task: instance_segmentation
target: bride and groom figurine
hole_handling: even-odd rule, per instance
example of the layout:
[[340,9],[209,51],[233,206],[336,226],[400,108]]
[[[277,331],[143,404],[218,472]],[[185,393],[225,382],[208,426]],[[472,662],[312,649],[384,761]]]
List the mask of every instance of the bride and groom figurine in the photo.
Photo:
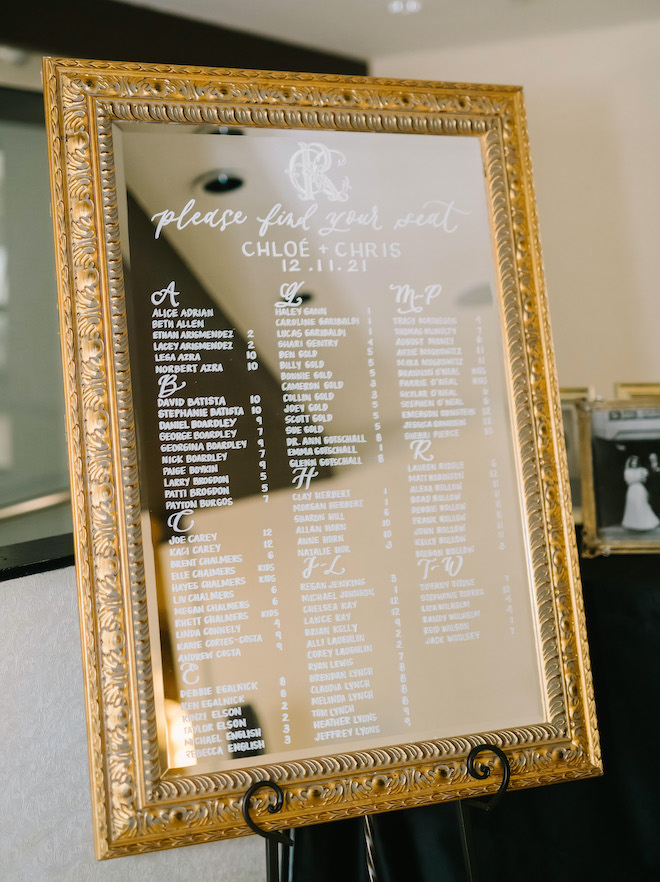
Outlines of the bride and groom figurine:
[[639,457],[635,455],[628,456],[624,468],[623,477],[627,487],[622,526],[627,529],[639,532],[651,531],[660,525],[660,519],[656,512],[660,512],[660,465],[657,453],[650,453],[648,459],[648,467],[641,465]]

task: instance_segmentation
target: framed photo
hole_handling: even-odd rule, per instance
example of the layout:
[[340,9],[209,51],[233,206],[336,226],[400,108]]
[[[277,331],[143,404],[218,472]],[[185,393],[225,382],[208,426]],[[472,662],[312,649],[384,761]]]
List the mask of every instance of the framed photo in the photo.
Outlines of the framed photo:
[[572,504],[574,521],[578,524],[582,523],[582,490],[578,402],[591,400],[596,396],[593,387],[561,387],[560,393],[561,410]]
[[506,750],[514,787],[536,786],[600,773],[600,759],[551,343],[520,88],[46,59],[45,77],[94,815],[97,854],[108,857],[250,833],[240,808],[251,785],[270,780],[282,789],[281,811],[262,791],[252,811],[264,829],[290,827],[489,792],[499,784],[469,777],[465,757],[483,742]]
[[643,398],[654,397],[660,397],[660,383],[616,383],[614,391],[614,395],[615,399]]
[[640,399],[582,403],[580,407],[582,447],[584,532],[583,536],[584,550],[587,555],[617,553],[646,553],[660,551],[660,399]]

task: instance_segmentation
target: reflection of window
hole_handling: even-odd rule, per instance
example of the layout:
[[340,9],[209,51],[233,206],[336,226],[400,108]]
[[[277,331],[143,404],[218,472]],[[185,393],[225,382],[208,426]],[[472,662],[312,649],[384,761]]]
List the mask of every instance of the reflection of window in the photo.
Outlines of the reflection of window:
[[5,311],[9,301],[8,259],[5,232],[5,157],[4,152],[0,150],[0,371],[6,367],[8,356],[7,348],[8,330],[8,317]]
[[41,93],[0,88],[0,546],[71,532],[70,508],[60,502],[67,497],[68,475],[64,419],[64,405],[57,309],[57,296],[50,200],[46,134],[43,119],[43,98]]
[[[7,270],[7,250],[5,242],[5,160],[4,153],[0,150],[0,374],[6,369],[8,361],[8,348],[9,322],[6,310],[9,300],[9,286]],[[10,469],[12,464],[11,423],[11,415],[3,410],[0,414],[0,469],[5,470]]]

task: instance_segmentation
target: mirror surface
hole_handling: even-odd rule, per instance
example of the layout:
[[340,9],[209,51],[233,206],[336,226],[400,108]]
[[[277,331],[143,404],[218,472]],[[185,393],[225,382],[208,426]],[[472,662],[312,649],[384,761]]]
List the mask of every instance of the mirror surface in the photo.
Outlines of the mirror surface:
[[0,88],[0,546],[68,533],[72,531],[60,345],[58,330],[56,282],[53,249],[52,223],[48,210],[50,192],[45,131],[43,121],[43,98],[40,93]]
[[124,124],[114,128],[124,259],[153,657],[163,758],[170,769],[218,770],[536,723],[546,717],[532,604],[527,542],[510,408],[510,391],[481,144],[477,137],[276,130],[192,130],[170,126]]

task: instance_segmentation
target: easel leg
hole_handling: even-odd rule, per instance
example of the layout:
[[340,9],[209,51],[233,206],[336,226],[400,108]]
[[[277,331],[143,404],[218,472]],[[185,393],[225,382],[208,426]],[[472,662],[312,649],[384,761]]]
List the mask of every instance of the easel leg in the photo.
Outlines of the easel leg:
[[278,853],[279,847],[277,842],[266,838],[265,844],[266,852],[267,882],[279,882],[280,878],[279,873],[279,868]]
[[371,819],[369,815],[365,815],[363,819],[366,850],[366,858],[369,882],[377,882],[377,876],[375,866],[375,845],[373,835],[373,827]]
[[467,769],[470,775],[482,781],[490,776],[491,770],[489,766],[477,766],[476,761],[479,754],[486,752],[491,752],[499,758],[502,766],[502,780],[497,792],[487,800],[471,799],[457,802],[457,807],[466,874],[468,882],[479,882],[479,878],[470,807],[475,807],[490,813],[498,804],[509,786],[511,772],[509,762],[503,751],[498,746],[485,744],[474,746],[467,757]]
[[470,808],[461,800],[456,805],[458,814],[462,848],[466,872],[466,877],[469,882],[479,882],[478,868],[476,858],[476,850],[474,846],[474,841]]
[[[245,821],[252,831],[263,837],[266,841],[266,858],[267,882],[288,882],[289,876],[289,851],[293,844],[293,838],[285,833],[263,830],[252,818],[250,814],[250,801],[254,793],[263,788],[268,788],[276,793],[276,802],[267,805],[267,811],[272,814],[281,810],[284,802],[284,793],[275,781],[266,780],[256,782],[248,788],[242,802],[242,811]],[[280,845],[284,850],[281,859],[279,853]]]

